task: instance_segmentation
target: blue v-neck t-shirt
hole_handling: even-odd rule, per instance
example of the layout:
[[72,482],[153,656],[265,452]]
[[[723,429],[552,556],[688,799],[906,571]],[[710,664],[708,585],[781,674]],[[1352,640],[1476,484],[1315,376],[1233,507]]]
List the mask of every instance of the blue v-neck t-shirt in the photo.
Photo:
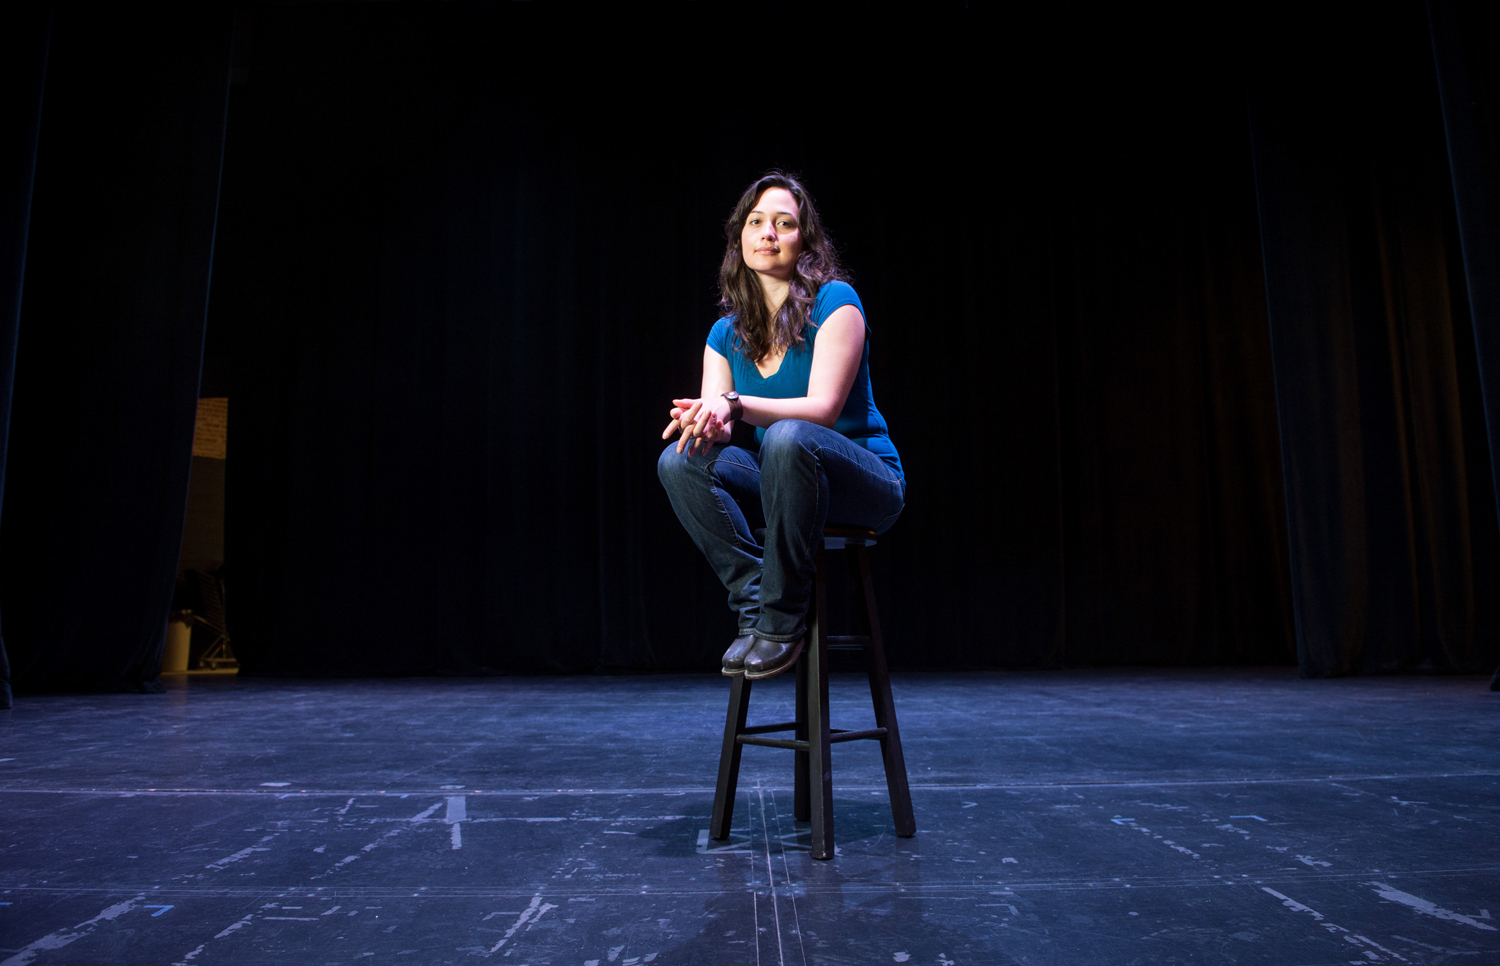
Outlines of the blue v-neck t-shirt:
[[[853,305],[864,315],[862,305],[853,287],[841,280],[823,284],[816,295],[809,326],[805,329],[803,346],[789,349],[776,373],[764,378],[753,362],[745,356],[735,335],[732,317],[719,318],[711,330],[706,343],[729,362],[736,390],[744,395],[772,398],[798,398],[807,396],[816,338],[820,327],[833,312],[844,305]],[[905,478],[898,454],[890,439],[887,423],[874,404],[869,371],[869,326],[866,322],[867,334],[855,380],[833,429],[879,457],[891,467],[904,484]],[[764,438],[765,428],[756,427],[757,443]]]

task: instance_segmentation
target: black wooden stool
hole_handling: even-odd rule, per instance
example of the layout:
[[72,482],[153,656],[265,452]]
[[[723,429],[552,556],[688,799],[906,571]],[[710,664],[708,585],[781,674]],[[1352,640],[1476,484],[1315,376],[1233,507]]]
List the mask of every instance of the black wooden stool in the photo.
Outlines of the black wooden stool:
[[[804,651],[796,663],[796,721],[746,727],[752,681],[741,675],[733,676],[710,831],[713,840],[729,838],[742,748],[746,743],[795,750],[794,813],[797,820],[812,822],[812,857],[826,860],[834,855],[830,745],[847,740],[874,739],[880,742],[896,834],[905,837],[915,835],[915,823],[867,557],[867,547],[875,543],[875,532],[866,529],[831,525],[824,528],[824,547],[817,552],[814,591]],[[830,650],[861,650],[865,655],[876,728],[851,732],[829,727],[828,654]],[[855,596],[855,610],[862,635],[834,636],[826,634],[826,591],[825,550],[846,549]],[[769,733],[794,731],[794,739],[763,737]]]

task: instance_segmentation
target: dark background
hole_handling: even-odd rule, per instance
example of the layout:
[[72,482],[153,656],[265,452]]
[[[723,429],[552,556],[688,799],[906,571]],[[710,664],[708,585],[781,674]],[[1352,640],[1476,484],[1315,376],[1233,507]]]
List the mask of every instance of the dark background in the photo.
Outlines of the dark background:
[[18,688],[152,687],[183,527],[195,395],[230,397],[224,549],[230,624],[243,673],[274,675],[713,669],[734,628],[721,589],[675,520],[653,469],[670,398],[696,390],[727,212],[744,186],[771,165],[802,173],[846,259],[873,327],[871,374],[909,478],[907,512],[874,554],[891,657],[898,668],[1299,663],[1305,675],[1490,668],[1500,656],[1500,544],[1482,375],[1500,387],[1495,38],[1478,6],[1435,2],[1366,4],[1357,21],[1249,5],[1199,20],[942,9],[888,18],[690,4],[613,20],[537,4],[267,4],[186,15],[57,7],[9,41],[43,66],[5,115],[10,131],[43,118],[6,188],[29,219],[7,269],[20,311],[0,546],[0,613]]

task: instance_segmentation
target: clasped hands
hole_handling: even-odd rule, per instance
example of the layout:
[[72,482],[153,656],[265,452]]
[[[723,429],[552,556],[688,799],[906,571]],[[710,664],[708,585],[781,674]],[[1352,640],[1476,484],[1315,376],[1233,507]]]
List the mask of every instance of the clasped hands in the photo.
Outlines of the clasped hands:
[[662,434],[662,439],[669,439],[673,434],[681,433],[675,450],[680,454],[686,448],[690,456],[707,451],[714,443],[728,440],[731,434],[729,424],[731,409],[729,401],[721,396],[710,399],[673,399],[670,414],[671,420]]

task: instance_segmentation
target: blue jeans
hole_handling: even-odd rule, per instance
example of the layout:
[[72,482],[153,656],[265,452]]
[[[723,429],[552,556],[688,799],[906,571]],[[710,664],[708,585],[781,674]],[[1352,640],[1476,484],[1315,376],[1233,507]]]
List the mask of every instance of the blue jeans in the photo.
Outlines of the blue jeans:
[[[767,428],[759,454],[722,443],[699,455],[677,454],[674,440],[659,457],[658,472],[676,514],[729,592],[729,606],[737,615],[739,629],[770,641],[794,641],[802,636],[823,526],[829,521],[883,532],[895,523],[904,506],[904,485],[893,469],[880,458],[835,431],[810,422],[786,418]],[[764,547],[755,539],[749,519],[765,520]]]

